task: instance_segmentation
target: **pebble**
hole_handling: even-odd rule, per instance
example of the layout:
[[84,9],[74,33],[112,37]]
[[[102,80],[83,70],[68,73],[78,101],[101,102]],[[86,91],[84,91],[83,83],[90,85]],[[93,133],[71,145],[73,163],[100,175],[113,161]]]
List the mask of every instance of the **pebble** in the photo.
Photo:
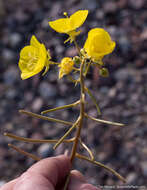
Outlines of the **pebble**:
[[109,1],[106,2],[103,7],[104,8],[104,12],[108,13],[109,12],[110,13],[115,12],[117,8],[117,4],[114,2],[109,0]]
[[133,8],[138,10],[139,9],[143,8],[145,1],[143,0],[137,0],[134,4],[134,0],[129,0],[129,5]]
[[91,12],[95,10],[99,5],[97,1],[98,0],[90,0],[92,1],[86,0],[82,0],[82,5],[83,9],[87,9]]
[[144,176],[147,177],[147,161],[142,161],[141,164],[141,168]]
[[131,45],[129,41],[129,39],[128,39],[124,36],[122,37],[120,37],[119,40],[120,49],[121,49],[123,54],[124,54],[128,53],[131,49]]
[[39,156],[43,158],[49,157],[52,156],[53,150],[51,145],[47,143],[40,145],[37,151]]
[[13,85],[18,81],[19,77],[19,72],[18,67],[14,66],[9,66],[9,69],[6,70],[4,74],[4,83],[8,85]]
[[128,184],[130,184],[135,183],[135,182],[137,178],[138,177],[136,173],[129,173],[129,175],[127,175],[126,180]]
[[50,84],[46,82],[42,82],[39,86],[39,90],[38,88],[39,93],[43,99],[48,100],[51,98],[55,98],[56,94],[57,94],[57,90],[56,87],[51,84]]
[[40,111],[41,107],[42,109],[43,103],[43,99],[42,99],[38,97],[39,98],[37,98],[34,100],[33,101],[32,105],[31,105],[33,112],[37,112]]
[[9,37],[9,42],[12,48],[16,46],[18,46],[18,45],[22,40],[22,38],[20,34],[18,33],[12,33]]
[[10,62],[11,60],[11,63],[13,59],[14,60],[15,55],[13,51],[10,49],[5,48],[5,49],[2,50],[2,56],[5,61],[9,61]]
[[109,91],[109,92],[108,96],[112,98],[116,96],[117,91],[116,88],[111,88]]

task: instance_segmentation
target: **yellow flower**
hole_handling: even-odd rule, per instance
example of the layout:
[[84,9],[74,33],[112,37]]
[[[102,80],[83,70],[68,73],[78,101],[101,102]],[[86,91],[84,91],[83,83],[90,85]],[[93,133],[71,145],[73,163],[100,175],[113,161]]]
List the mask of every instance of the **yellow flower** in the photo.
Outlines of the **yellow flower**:
[[91,29],[88,34],[88,37],[84,45],[84,48],[86,52],[93,60],[98,61],[102,59],[104,55],[110,54],[114,49],[116,44],[114,43],[116,42],[112,41],[110,36],[108,32],[101,28],[93,28],[95,29]]
[[[54,29],[57,32],[61,33],[65,33],[69,35],[70,36],[66,41],[66,42],[70,40],[71,43],[75,38],[76,36],[80,34],[80,31],[77,32],[76,29],[80,27],[84,22],[86,19],[88,14],[88,10],[80,10],[76,12],[69,17],[66,18],[62,18],[54,21],[49,22],[50,27]],[[65,13],[63,14],[67,16],[67,13]]]
[[41,71],[42,71],[44,67],[46,67],[45,72],[46,73],[49,68],[49,59],[51,59],[49,52],[48,53],[44,45],[45,44],[42,44],[38,41],[34,35],[33,35],[30,41],[30,45],[28,46],[26,46],[21,50],[20,55],[19,63],[19,67],[22,73],[21,72],[21,77],[23,80],[31,77],[37,74]]
[[59,64],[60,69],[59,72],[59,78],[60,80],[63,76],[68,74],[72,71],[74,63],[72,59],[73,58],[68,57],[64,57],[61,61],[61,64]]

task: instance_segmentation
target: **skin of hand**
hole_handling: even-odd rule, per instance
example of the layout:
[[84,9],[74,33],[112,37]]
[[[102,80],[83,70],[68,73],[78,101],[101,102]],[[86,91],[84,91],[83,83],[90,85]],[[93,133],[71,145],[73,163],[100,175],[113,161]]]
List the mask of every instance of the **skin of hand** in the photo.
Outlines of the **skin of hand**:
[[[60,156],[48,158],[42,160],[38,162],[31,167],[24,173],[19,177],[9,182],[0,188],[0,190],[51,190],[62,190],[65,182],[66,177],[70,171],[71,167],[70,161],[69,157],[68,157],[64,155],[60,155]],[[68,190],[100,190],[100,189],[92,185],[87,183],[84,177],[80,172],[76,170],[72,170],[71,172],[70,179],[68,187]]]

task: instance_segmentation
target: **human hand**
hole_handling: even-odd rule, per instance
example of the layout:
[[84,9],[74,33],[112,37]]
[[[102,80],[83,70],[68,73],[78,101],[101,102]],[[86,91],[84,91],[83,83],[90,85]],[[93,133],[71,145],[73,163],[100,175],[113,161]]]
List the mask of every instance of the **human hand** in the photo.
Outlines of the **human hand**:
[[[67,176],[70,170],[71,166],[69,157],[68,157],[64,155],[60,155],[62,156],[53,157],[44,159],[38,162],[31,167],[24,173],[21,176],[16,179],[9,182],[0,188],[0,190],[51,190],[61,190],[63,187]],[[71,171],[70,179],[69,183],[68,190],[100,190],[100,189],[92,185],[87,183],[83,175],[79,172],[75,170]]]

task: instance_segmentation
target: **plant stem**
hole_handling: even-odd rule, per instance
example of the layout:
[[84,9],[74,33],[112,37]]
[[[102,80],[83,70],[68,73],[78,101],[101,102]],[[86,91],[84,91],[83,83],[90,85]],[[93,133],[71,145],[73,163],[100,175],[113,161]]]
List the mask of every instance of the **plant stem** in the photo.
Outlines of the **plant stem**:
[[62,106],[50,109],[40,112],[42,113],[40,114],[44,114],[55,111],[67,108],[70,108],[76,106],[81,102],[79,100],[75,102],[74,103]]
[[79,119],[77,119],[77,121],[73,124],[72,128],[71,126],[70,128],[58,141],[54,146],[53,149],[56,149],[64,140],[71,132],[72,130],[78,126]]
[[80,110],[79,123],[77,131],[73,145],[70,159],[71,161],[71,163],[73,163],[75,156],[77,148],[80,135],[83,124],[84,114],[84,108],[85,98],[84,83],[83,69],[85,61],[84,58],[81,63],[80,70],[80,81],[81,89],[80,104]]
[[23,150],[11,144],[8,144],[8,146],[12,148],[18,152],[36,161],[40,161],[42,159],[38,157]]
[[78,52],[79,56],[81,57],[80,47],[79,46],[76,40],[74,38],[74,43]]
[[36,117],[36,118],[45,120],[59,123],[66,125],[73,125],[73,123],[71,122],[66,121],[54,118],[44,116],[30,112],[23,110],[19,110],[19,112],[30,116],[32,117]]
[[82,142],[80,138],[80,143],[83,147],[84,148],[85,148],[87,152],[88,152],[91,159],[92,160],[94,160],[94,156],[92,152],[85,143]]
[[[84,80],[83,71],[85,60],[83,59],[81,63],[80,70],[80,85],[81,89],[80,102],[80,112],[79,121],[77,125],[77,130],[76,135],[74,140],[72,149],[70,158],[71,164],[72,166],[75,157],[76,155],[77,148],[80,136],[81,130],[83,125],[84,113],[84,107],[85,99],[84,84]],[[66,179],[64,186],[64,190],[67,190],[67,187],[69,183],[70,175],[70,171]]]
[[[4,135],[16,140],[25,142],[34,143],[56,143],[60,140],[56,139],[52,139],[50,140],[44,139],[38,139],[26,138],[14,135],[15,134],[8,133],[4,133]],[[74,138],[70,138],[72,139],[66,139],[62,142],[69,143],[74,141]]]
[[99,115],[101,115],[101,112],[96,100],[96,99],[88,88],[85,86],[85,88],[84,86],[85,90],[91,98],[96,107],[98,114]]
[[124,124],[110,121],[99,119],[93,117],[88,115],[88,114],[85,113],[85,116],[90,119],[97,122],[105,124],[118,126],[123,127],[124,125]]
[[117,177],[125,183],[126,183],[126,181],[124,177],[123,177],[117,172],[111,168],[99,162],[94,160],[90,160],[88,157],[81,155],[77,153],[76,152],[76,157],[87,161],[99,166],[104,168],[115,175]]

